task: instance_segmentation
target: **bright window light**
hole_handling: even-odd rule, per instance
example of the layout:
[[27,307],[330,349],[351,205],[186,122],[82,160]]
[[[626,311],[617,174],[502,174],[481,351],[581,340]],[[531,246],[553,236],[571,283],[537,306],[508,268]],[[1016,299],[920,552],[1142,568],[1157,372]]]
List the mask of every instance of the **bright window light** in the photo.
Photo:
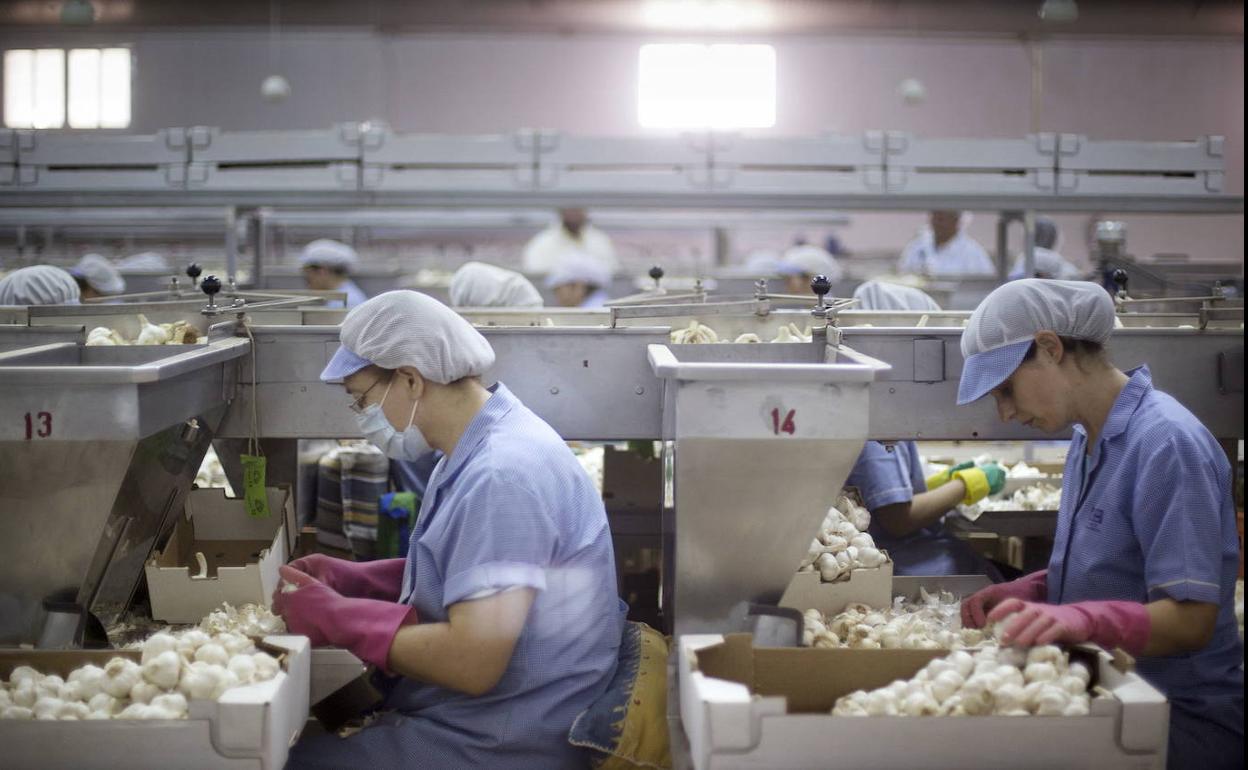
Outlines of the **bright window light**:
[[87,49],[8,50],[4,57],[4,123],[10,128],[57,129],[67,127],[77,129],[128,128],[131,116],[131,55],[128,48]]
[[707,129],[764,128],[775,126],[776,118],[776,66],[774,49],[771,45],[748,44],[650,44],[640,47],[638,120],[644,128]]
[[11,50],[5,52],[5,125],[10,128],[62,128],[65,122],[65,51],[55,49]]

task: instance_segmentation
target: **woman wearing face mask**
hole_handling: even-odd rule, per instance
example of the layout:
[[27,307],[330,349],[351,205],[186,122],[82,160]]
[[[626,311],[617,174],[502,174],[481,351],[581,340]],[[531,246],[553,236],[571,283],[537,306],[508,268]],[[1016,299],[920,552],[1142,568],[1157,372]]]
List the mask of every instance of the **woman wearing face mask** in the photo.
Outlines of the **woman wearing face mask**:
[[378,719],[347,739],[328,734],[304,739],[293,749],[289,767],[584,767],[587,757],[566,741],[573,719],[603,691],[614,670],[626,608],[616,595],[612,545],[601,498],[559,436],[500,383],[488,388],[479,379],[495,360],[488,342],[460,316],[426,295],[396,290],[370,300],[349,312],[341,327],[341,345],[321,377],[345,385],[362,434],[394,459],[414,459],[435,448],[444,455],[433,471],[405,558],[358,564],[321,556],[304,557],[281,569],[284,586],[274,593],[274,606],[293,632],[308,635],[315,646],[342,646],[387,673],[386,698]]
[[1104,348],[1114,328],[1114,307],[1108,294],[1095,283],[1026,279],[997,288],[974,312],[961,339],[965,362],[957,401],[962,406],[992,393],[1002,420],[1015,420],[1051,433],[1075,428],[1067,456],[1054,549],[1047,570],[982,590],[963,601],[962,620],[970,628],[1004,620],[1003,642],[1017,645],[1092,642],[1107,648],[1121,647],[1137,658],[1137,670],[1170,699],[1169,767],[1210,769],[1243,766],[1243,650],[1234,616],[1233,595],[1239,561],[1229,461],[1207,428],[1173,398],[1153,388],[1147,365],[1123,373],[1110,363]]

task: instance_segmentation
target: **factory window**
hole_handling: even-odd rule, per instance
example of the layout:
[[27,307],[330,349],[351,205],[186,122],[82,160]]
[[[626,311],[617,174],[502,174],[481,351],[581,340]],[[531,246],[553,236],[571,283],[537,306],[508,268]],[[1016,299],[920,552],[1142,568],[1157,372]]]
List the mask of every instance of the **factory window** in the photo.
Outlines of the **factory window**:
[[4,121],[7,128],[60,129],[113,129],[129,127],[131,116],[131,51],[125,48],[82,48],[70,49],[7,50],[4,57]]
[[690,129],[702,128],[723,129],[773,127],[776,120],[776,61],[773,46],[757,44],[648,44],[641,47],[639,61],[638,117],[641,126],[649,128]]

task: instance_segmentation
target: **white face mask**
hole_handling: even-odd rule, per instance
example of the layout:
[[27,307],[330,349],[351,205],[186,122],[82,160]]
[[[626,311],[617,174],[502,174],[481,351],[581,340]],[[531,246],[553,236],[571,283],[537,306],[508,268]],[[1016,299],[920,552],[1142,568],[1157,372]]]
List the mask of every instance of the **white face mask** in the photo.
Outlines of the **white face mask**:
[[414,426],[414,416],[418,402],[413,405],[407,428],[401,433],[393,427],[382,411],[382,407],[393,383],[392,377],[381,400],[365,408],[356,415],[357,425],[367,440],[380,449],[391,459],[414,461],[433,450],[418,428]]

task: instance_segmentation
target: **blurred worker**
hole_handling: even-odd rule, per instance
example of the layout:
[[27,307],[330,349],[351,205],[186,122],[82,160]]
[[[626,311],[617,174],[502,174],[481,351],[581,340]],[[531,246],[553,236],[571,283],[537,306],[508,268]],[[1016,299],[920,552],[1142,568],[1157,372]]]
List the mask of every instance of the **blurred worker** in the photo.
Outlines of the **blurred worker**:
[[28,306],[35,305],[79,304],[80,294],[77,282],[70,273],[58,267],[47,265],[38,265],[19,269],[10,273],[0,280],[0,305]]
[[[358,262],[357,254],[353,248],[343,243],[329,239],[319,239],[308,243],[300,254],[299,261],[305,282],[309,289],[320,291],[337,291],[346,293],[346,308],[352,308],[367,300],[367,295],[349,278],[349,274],[354,270]],[[340,301],[326,302],[326,307],[344,307]]]
[[[1004,486],[1005,472],[995,464],[979,466],[968,462],[926,478],[915,441],[900,441],[890,445],[868,440],[845,484],[857,489],[871,516],[869,531],[879,548],[888,552],[894,563],[895,574],[917,576],[981,574],[998,581],[1002,578],[996,567],[973,551],[964,541],[944,532],[941,525],[942,517],[961,503],[972,504],[991,493],[999,492]],[[919,289],[868,280],[854,292],[860,310],[939,310],[937,303]]]
[[759,278],[767,278],[779,274],[780,262],[780,255],[774,251],[765,249],[756,249],[748,254],[744,267],[750,275]]
[[1091,282],[1024,279],[1000,286],[974,311],[960,341],[965,359],[957,400],[960,406],[992,394],[1000,417],[1051,432],[1074,430],[1066,460],[1056,538],[1047,570],[982,590],[963,601],[962,622],[971,628],[1004,620],[1003,642],[1014,645],[1095,643],[1107,649],[1122,648],[1136,658],[1136,669],[1170,700],[1169,768],[1242,768],[1244,760],[1243,648],[1233,608],[1239,555],[1230,463],[1216,440],[1189,410],[1153,386],[1147,365],[1123,373],[1111,363],[1106,348],[1114,327],[1115,309],[1108,292]]
[[126,284],[118,269],[110,262],[99,254],[90,253],[83,256],[75,266],[69,271],[79,285],[81,299],[92,299],[124,293]]
[[519,273],[489,264],[473,261],[463,265],[452,276],[449,287],[449,296],[453,307],[497,307],[538,308],[543,306],[543,298],[529,280]]
[[496,360],[490,345],[466,320],[432,298],[412,291],[391,291],[350,311],[341,327],[341,345],[321,375],[324,381],[343,383],[362,434],[393,458],[413,459],[433,448],[443,453],[421,506],[406,558],[357,563],[315,554],[280,568],[285,587],[274,592],[274,605],[292,632],[309,636],[314,646],[344,647],[387,674],[383,706],[369,726],[344,739],[332,733],[306,737],[294,747],[288,767],[583,768],[587,757],[567,741],[574,719],[602,693],[615,670],[627,606],[617,597],[611,537],[601,497],[560,436],[499,383],[487,388],[480,379]]
[[1065,259],[1057,250],[1060,237],[1060,233],[1054,221],[1046,217],[1036,217],[1033,235],[1034,251],[1034,271],[1032,276],[1025,275],[1025,254],[1020,252],[1008,277],[1012,280],[1028,277],[1067,280],[1075,280],[1083,277],[1083,271]]
[[991,275],[995,273],[994,264],[983,247],[963,231],[970,218],[961,211],[938,210],[929,212],[929,226],[905,247],[898,268],[900,273],[943,276],[962,275]]
[[562,255],[553,267],[546,280],[547,287],[553,289],[558,306],[576,308],[593,308],[602,307],[609,298],[606,289],[611,279],[611,273],[600,261],[583,252],[573,251]]
[[589,223],[586,211],[581,208],[564,208],[559,210],[560,222],[552,225],[532,238],[525,247],[522,266],[527,273],[546,274],[552,270],[564,254],[573,251],[580,252],[599,262],[610,275],[618,271],[618,264],[610,237]]
[[818,275],[825,275],[833,284],[843,279],[843,270],[833,256],[822,248],[811,244],[800,244],[791,247],[782,254],[777,265],[777,272],[786,278],[784,293],[795,295],[812,295],[811,280]]
[[120,259],[117,263],[117,267],[120,271],[129,272],[157,272],[170,271],[172,268],[164,256],[157,252],[148,251],[139,253]]

